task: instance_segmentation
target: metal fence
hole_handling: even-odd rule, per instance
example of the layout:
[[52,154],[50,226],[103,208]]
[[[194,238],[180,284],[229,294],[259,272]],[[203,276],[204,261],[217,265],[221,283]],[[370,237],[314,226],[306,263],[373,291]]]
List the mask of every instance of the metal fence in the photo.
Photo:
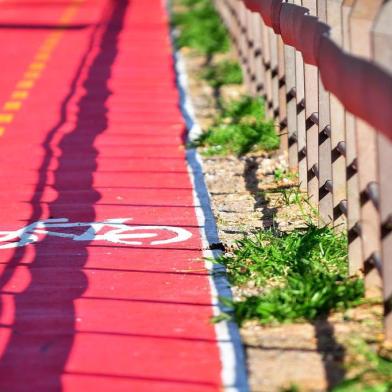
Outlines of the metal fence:
[[363,273],[368,296],[382,288],[384,302],[386,339],[392,338],[392,0],[272,0],[215,0],[215,4],[230,33],[239,55],[250,94],[264,96],[267,117],[274,119],[281,137],[281,148],[287,150],[290,168],[298,172],[301,189],[307,192],[311,202],[318,207],[321,223],[332,223],[338,230],[347,229],[349,242],[349,273]]

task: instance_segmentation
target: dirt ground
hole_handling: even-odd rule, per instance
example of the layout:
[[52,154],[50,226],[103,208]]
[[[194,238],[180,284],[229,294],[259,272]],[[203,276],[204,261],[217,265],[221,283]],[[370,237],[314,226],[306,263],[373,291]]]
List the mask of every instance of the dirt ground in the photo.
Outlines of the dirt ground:
[[[362,338],[371,343],[378,344],[382,341],[381,305],[360,307],[341,314],[335,314],[326,319],[311,323],[290,324],[272,327],[263,327],[254,322],[247,322],[240,330],[246,352],[250,386],[253,392],[298,391],[327,391],[343,379],[351,376],[353,371],[346,367],[356,360],[355,339]],[[281,154],[252,153],[240,158],[232,156],[224,157],[202,157],[205,180],[210,194],[213,210],[217,223],[220,238],[226,250],[230,251],[235,241],[248,233],[275,225],[283,230],[304,226],[303,213],[295,203],[288,205],[282,201],[282,193],[270,193],[273,188],[292,185],[296,180],[283,180],[279,184],[274,177],[275,168],[285,169],[287,165],[286,157]],[[189,80],[189,90],[199,124],[204,130],[209,126],[216,111],[216,102],[211,88],[198,77],[204,59],[184,48],[181,52],[185,62]],[[234,98],[246,92],[244,86],[226,86],[221,91],[223,98]],[[234,296],[237,297],[252,291],[252,287],[243,288],[233,287]],[[223,56],[235,56],[231,53]]]

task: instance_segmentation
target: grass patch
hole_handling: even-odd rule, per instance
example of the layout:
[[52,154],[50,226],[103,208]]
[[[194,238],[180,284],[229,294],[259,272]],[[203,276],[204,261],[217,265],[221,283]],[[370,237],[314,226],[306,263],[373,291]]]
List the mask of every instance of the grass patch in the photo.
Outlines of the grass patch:
[[228,51],[229,47],[229,38],[228,33],[224,25],[220,19],[211,1],[209,0],[183,0],[179,2],[184,9],[183,11],[174,13],[172,17],[172,24],[179,29],[179,35],[176,40],[179,47],[186,47],[194,49],[199,53],[211,58],[214,54]]
[[242,155],[252,150],[267,150],[265,151],[275,150],[279,146],[274,129],[269,124],[259,123],[252,125],[238,123],[240,124],[224,124],[212,127],[200,137],[196,143],[200,146],[204,146],[208,148],[202,152],[205,155],[226,155],[231,154]]
[[217,120],[221,121],[236,123],[240,122],[245,123],[253,124],[265,120],[265,111],[264,104],[261,98],[255,98],[248,96],[244,96],[239,99],[227,102],[223,102],[220,115]]
[[288,181],[286,182],[298,180],[298,174],[290,171],[289,170],[285,170],[278,168],[274,170],[274,178],[275,182]]
[[265,287],[261,295],[248,297],[230,304],[226,301],[225,305],[231,305],[234,317],[239,324],[249,319],[255,319],[264,324],[291,322],[299,320],[311,320],[321,316],[326,316],[333,310],[345,309],[361,302],[364,292],[362,279],[348,276],[347,261],[347,240],[344,234],[337,234],[329,227],[319,228],[310,224],[306,229],[285,233],[272,230],[262,231],[238,242],[236,248],[232,254],[222,256],[216,261],[226,266],[229,279],[234,285],[243,286],[251,281],[257,287]]
[[240,66],[237,61],[229,60],[223,60],[221,62],[207,66],[201,73],[201,78],[207,81],[209,85],[215,88],[219,88],[225,85],[236,84],[240,84],[243,82],[242,71]]
[[[177,41],[178,47],[188,47],[193,49],[198,53],[206,56],[206,63],[199,76],[208,82],[212,87],[218,90],[224,85],[231,84],[241,84],[243,79],[241,69],[237,61],[229,60],[223,60],[217,63],[212,63],[211,59],[215,54],[228,51],[230,47],[228,32],[219,17],[211,0],[180,0],[176,3],[179,4],[178,10],[173,16],[172,21],[179,31]],[[244,97],[236,101],[226,102],[220,102],[219,106],[220,112],[211,127],[192,143],[193,147],[200,146],[206,147],[203,152],[206,155],[224,155],[231,154],[242,155],[253,150],[271,151],[279,148],[279,138],[276,134],[272,121],[265,121],[264,108],[262,100],[249,97]]]
[[253,150],[261,150],[270,151],[279,148],[279,138],[274,129],[273,123],[265,120],[263,103],[261,99],[245,96],[238,100],[227,102],[223,102],[221,111],[215,120],[215,124],[200,136],[197,140],[193,142],[193,146],[206,147],[202,154],[207,155],[224,155],[231,154],[242,155]]

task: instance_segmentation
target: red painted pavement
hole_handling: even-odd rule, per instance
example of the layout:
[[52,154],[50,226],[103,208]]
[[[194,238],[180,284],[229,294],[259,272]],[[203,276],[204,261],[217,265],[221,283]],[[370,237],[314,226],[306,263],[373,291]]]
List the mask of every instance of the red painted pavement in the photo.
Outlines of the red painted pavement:
[[[16,87],[47,38],[59,31],[59,37],[50,50],[42,70],[37,74],[10,122],[0,125],[4,132],[0,140],[0,231],[16,230],[40,219],[67,218],[72,222],[93,222],[116,218],[132,218],[131,225],[162,225],[180,227],[192,233],[191,239],[173,244],[132,246],[104,241],[84,241],[40,235],[36,244],[0,250],[1,295],[0,322],[0,391],[171,391],[192,392],[221,390],[220,363],[214,328],[208,321],[212,314],[208,276],[202,260],[201,243],[183,145],[184,123],[179,110],[164,3],[159,0],[89,0],[83,1],[6,0],[0,3],[0,105],[14,101]],[[158,239],[169,239],[168,232],[160,232]],[[61,20],[66,20],[66,28],[58,30]],[[13,114],[12,110],[4,109],[0,115]],[[67,232],[81,233],[80,229],[71,229]]]

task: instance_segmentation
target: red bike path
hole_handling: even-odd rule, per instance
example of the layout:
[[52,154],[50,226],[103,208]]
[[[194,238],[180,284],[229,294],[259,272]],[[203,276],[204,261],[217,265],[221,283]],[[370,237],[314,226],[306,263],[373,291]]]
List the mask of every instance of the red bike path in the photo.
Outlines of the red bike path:
[[[178,105],[179,97],[173,63],[167,16],[163,2],[159,0],[3,0],[0,4],[0,232],[0,391],[166,391],[197,392],[222,390],[223,367],[216,329],[210,320],[213,313],[209,273],[204,266],[200,229],[196,214],[192,183],[188,171],[184,146],[185,124]],[[96,222],[129,217],[129,226],[158,226],[155,239],[166,242],[174,233],[158,229],[163,225],[182,229],[192,237],[175,243],[154,244],[147,238],[135,245],[111,242],[105,239],[73,240],[87,230],[85,226],[51,230],[59,233],[67,231],[69,238],[37,233],[33,243],[16,246],[18,239],[4,240],[6,231],[15,231],[40,220],[67,219],[72,223]],[[139,229],[125,234],[146,233],[146,229]],[[106,234],[111,229],[105,226],[99,233]]]

